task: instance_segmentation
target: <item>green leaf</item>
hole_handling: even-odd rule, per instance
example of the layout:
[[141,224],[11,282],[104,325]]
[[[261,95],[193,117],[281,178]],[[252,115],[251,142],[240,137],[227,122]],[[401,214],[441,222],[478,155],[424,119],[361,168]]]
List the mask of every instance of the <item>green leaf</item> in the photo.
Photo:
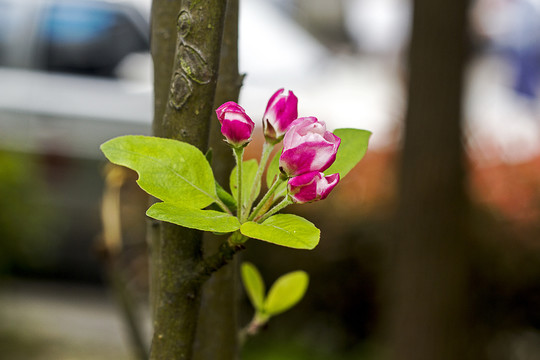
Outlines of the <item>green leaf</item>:
[[195,147],[189,144],[171,139],[143,136],[123,136],[112,139],[101,145],[101,149],[107,158],[113,163],[127,167],[136,171],[139,175],[138,183],[141,188],[150,194],[164,201],[194,208],[202,208],[208,206],[217,199],[215,184],[212,171],[204,155]]
[[265,241],[279,245],[299,249],[312,249],[318,244],[320,236],[320,230],[315,227],[311,222],[301,217],[290,214],[278,214],[270,217],[261,224],[253,222],[247,222],[243,224],[240,229],[241,233],[248,237]]
[[277,279],[275,283],[272,286],[264,303],[264,308],[263,312],[271,316],[273,316],[283,312],[289,309],[298,303],[303,297],[307,289],[309,281],[309,277],[307,273],[303,271],[295,271],[284,275]]
[[[249,201],[249,198],[251,194],[251,189],[255,180],[256,173],[258,169],[258,162],[254,159],[243,162],[242,171],[242,201],[245,207]],[[238,186],[237,181],[237,173],[238,169],[236,165],[231,173],[230,178],[230,187],[233,197],[237,199]],[[257,197],[260,191],[260,185],[259,183],[256,192],[255,198]]]
[[237,206],[236,201],[236,199],[228,192],[224,189],[223,189],[221,185],[216,181],[216,191],[219,198],[231,211],[235,211]]
[[348,128],[342,129],[335,129],[334,134],[341,138],[341,143],[337,153],[336,160],[332,166],[324,172],[327,174],[340,173],[340,179],[343,179],[357,164],[364,156],[367,150],[369,139],[371,135],[371,132],[364,130]]
[[112,139],[101,145],[101,150],[112,163],[124,166],[134,170],[139,174],[138,185],[145,191],[161,200],[177,204],[182,204],[195,208],[202,208],[211,204],[217,198],[214,177],[212,170],[202,152],[192,145],[179,141],[148,136],[138,136],[128,135]]
[[251,302],[254,307],[257,311],[263,311],[263,306],[265,294],[265,286],[262,277],[256,267],[251,263],[247,262],[243,262],[241,268],[241,274],[244,287]]
[[147,215],[155,219],[168,222],[185,227],[199,230],[223,233],[233,232],[240,228],[240,224],[237,218],[222,212],[211,210],[203,210],[180,206],[169,203],[162,202],[153,204],[146,212]]

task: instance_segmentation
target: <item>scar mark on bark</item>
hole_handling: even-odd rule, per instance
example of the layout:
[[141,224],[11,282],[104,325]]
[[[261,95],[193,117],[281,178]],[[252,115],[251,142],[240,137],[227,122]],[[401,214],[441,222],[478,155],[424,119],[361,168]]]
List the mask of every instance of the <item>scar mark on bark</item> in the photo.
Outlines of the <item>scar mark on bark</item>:
[[194,47],[190,45],[182,44],[180,51],[180,65],[182,69],[189,78],[196,82],[200,84],[205,84],[209,83],[212,78],[212,72],[206,61],[201,53]]
[[174,76],[171,86],[170,104],[177,109],[181,108],[185,103],[191,95],[192,91],[192,87],[190,82],[184,74],[176,72]]
[[192,18],[189,12],[185,10],[182,10],[178,16],[177,21],[178,36],[182,38],[185,38],[189,33],[191,29],[192,22]]

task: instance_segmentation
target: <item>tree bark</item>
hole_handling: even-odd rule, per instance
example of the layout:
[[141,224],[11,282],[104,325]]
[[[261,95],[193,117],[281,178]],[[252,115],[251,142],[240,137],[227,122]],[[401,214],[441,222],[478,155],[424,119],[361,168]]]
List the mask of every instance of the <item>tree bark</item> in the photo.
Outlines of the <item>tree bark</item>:
[[[181,0],[174,1],[166,0],[153,0],[152,5],[151,47],[151,51],[154,67],[154,108],[153,131],[155,135],[165,133],[165,129],[162,129],[162,120],[168,98],[177,38],[177,34],[173,25],[179,12]],[[158,295],[160,290],[159,285],[160,263],[161,259],[160,226],[158,221],[148,218],[147,237],[149,251],[150,269],[150,293],[149,298],[152,315],[152,319],[155,319]],[[150,203],[154,203],[155,199],[150,199]]]
[[[238,330],[237,297],[237,256],[231,262],[213,274],[203,287],[203,294],[194,355],[194,360],[230,360],[238,358],[239,353],[237,337]],[[237,101],[242,83],[242,77],[238,72],[238,22],[239,0],[228,0],[227,4],[218,80],[213,109],[228,101]],[[229,176],[235,164],[230,146],[224,142],[217,117],[213,113],[210,128],[210,146],[213,151],[212,167],[216,179],[224,188],[228,188]],[[204,238],[204,253],[215,253],[218,249],[224,238],[206,232]]]
[[[152,46],[156,78],[154,130],[155,135],[179,140],[190,143],[205,152],[208,144],[209,125],[215,93],[225,10],[225,0],[184,0],[179,3],[165,0],[155,0],[153,5]],[[205,278],[196,275],[202,260],[201,240],[203,233],[166,223],[160,223],[159,244],[151,249],[159,259],[153,263],[157,274],[157,296],[154,292],[154,332],[150,358],[158,360],[191,359],[201,299],[201,289]],[[175,36],[174,53],[171,59],[171,40]]]
[[414,5],[414,19],[409,61],[410,74],[408,107],[407,111],[396,226],[394,266],[391,278],[391,338],[392,358],[402,360],[445,360],[466,359],[466,344],[467,336],[466,314],[468,263],[466,248],[469,237],[468,217],[468,204],[465,189],[464,153],[462,143],[461,122],[463,71],[466,55],[466,0],[415,0]]

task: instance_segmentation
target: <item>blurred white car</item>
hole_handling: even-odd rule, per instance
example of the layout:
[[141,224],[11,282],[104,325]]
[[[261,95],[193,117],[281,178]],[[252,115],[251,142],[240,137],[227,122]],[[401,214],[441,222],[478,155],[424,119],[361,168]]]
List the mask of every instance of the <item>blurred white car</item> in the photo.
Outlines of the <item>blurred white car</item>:
[[[149,134],[152,114],[151,64],[149,54],[149,34],[148,11],[132,2],[89,0],[0,0],[0,147],[34,153],[56,153],[71,157],[99,158],[99,144],[114,136],[130,133]],[[141,71],[130,75],[134,63]]]

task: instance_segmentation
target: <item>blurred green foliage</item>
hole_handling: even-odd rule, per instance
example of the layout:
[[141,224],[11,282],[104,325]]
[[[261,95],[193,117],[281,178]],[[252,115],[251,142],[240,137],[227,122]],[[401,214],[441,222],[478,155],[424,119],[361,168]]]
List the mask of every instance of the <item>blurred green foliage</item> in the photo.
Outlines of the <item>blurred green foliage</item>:
[[383,359],[384,350],[380,346],[370,342],[363,342],[352,348],[346,351],[329,348],[327,344],[315,343],[307,341],[299,336],[289,335],[287,339],[280,337],[278,338],[268,337],[266,333],[256,338],[249,339],[242,353],[242,360],[351,360],[355,359],[370,360],[379,360]]
[[16,269],[38,269],[46,265],[54,252],[55,244],[53,232],[56,215],[47,205],[48,194],[46,185],[33,156],[26,154],[11,153],[0,151],[0,274],[8,274]]

